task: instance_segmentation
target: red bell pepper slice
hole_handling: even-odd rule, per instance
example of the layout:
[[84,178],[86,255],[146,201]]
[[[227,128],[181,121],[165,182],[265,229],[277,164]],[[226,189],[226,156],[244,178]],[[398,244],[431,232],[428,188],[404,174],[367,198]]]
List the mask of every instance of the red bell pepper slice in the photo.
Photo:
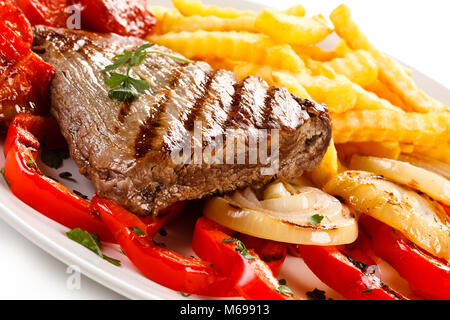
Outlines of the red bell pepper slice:
[[[162,225],[162,221],[156,221],[154,225],[149,226],[138,217],[112,201],[95,196],[91,203],[94,211],[98,213],[115,237],[126,255],[136,267],[149,279],[176,291],[207,296],[226,297],[237,295],[229,279],[208,262],[195,258],[186,258],[156,243],[151,239],[154,234]],[[145,234],[139,234],[135,230],[140,230]]]
[[33,40],[31,26],[29,22],[23,13],[16,5],[12,0],[0,0],[0,21],[2,22],[13,31],[26,43],[30,46]]
[[[344,247],[328,246],[298,245],[297,249],[303,259],[307,265],[316,276],[327,285],[335,290],[347,299],[354,300],[402,300],[406,298],[391,289],[386,285],[381,282],[379,278],[375,275],[373,268],[368,268],[367,263],[372,263],[370,257],[364,256],[365,263],[356,260],[351,256],[353,250],[347,251]],[[363,255],[363,253],[359,250],[358,255],[360,259]]]
[[252,249],[247,252],[254,258],[249,258],[240,253],[236,242],[226,242],[233,232],[221,226],[206,218],[198,218],[195,228],[192,245],[195,252],[202,258],[211,262],[232,279],[236,289],[244,298],[255,300],[285,300],[298,299],[295,295],[284,293],[280,289],[280,285],[270,269],[257,255]]
[[360,225],[370,237],[372,246],[376,254],[393,266],[400,275],[407,280],[412,290],[420,295],[428,298],[450,300],[450,262],[437,258],[423,251],[406,239],[402,234],[388,226],[368,216],[363,216],[360,221]]
[[15,0],[17,4],[21,9],[24,13],[32,25],[44,25],[56,27],[67,27],[67,20],[69,15],[65,10],[72,4],[72,0]]
[[83,9],[81,15],[83,28],[93,31],[100,32],[113,32],[122,35],[126,35],[139,37],[143,37],[149,33],[156,23],[156,18],[146,9],[146,0],[76,0],[75,2],[81,5]]
[[76,195],[61,184],[43,175],[36,165],[36,158],[40,145],[36,137],[55,136],[57,125],[50,119],[24,114],[18,114],[10,125],[4,147],[4,151],[6,159],[4,173],[9,183],[11,191],[20,199],[33,208],[49,218],[72,229],[78,227],[91,233],[98,234],[103,241],[114,241],[114,238],[98,216],[90,212],[89,202]]
[[250,236],[249,235],[241,234],[238,238],[249,248],[254,250],[257,254],[269,267],[272,271],[272,273],[276,276],[278,275],[285,260],[287,255],[287,244],[270,240],[263,239]]

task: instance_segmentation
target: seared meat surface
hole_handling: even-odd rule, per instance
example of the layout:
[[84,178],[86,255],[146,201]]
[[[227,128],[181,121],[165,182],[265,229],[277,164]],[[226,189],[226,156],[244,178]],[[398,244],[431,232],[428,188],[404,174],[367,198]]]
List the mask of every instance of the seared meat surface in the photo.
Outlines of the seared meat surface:
[[[129,103],[122,103],[108,98],[109,88],[104,84],[108,76],[100,71],[112,62],[113,57],[125,49],[132,51],[145,42],[140,39],[109,34],[98,34],[39,26],[34,29],[34,47],[46,61],[56,67],[56,75],[51,86],[52,113],[57,120],[69,145],[71,155],[83,173],[93,182],[100,196],[113,200],[139,215],[155,214],[161,209],[180,200],[197,199],[217,193],[222,193],[249,186],[260,186],[275,178],[291,177],[314,168],[320,163],[331,138],[331,125],[326,108],[309,100],[295,97],[282,88],[270,87],[261,79],[252,76],[240,82],[233,73],[225,70],[214,70],[205,62],[183,63],[158,54],[149,54],[142,64],[132,69],[133,77],[147,80],[151,88],[142,93],[138,99]],[[198,146],[202,152],[214,150],[218,157],[221,136],[228,146],[227,129],[242,129],[239,134],[245,144],[246,162],[239,164],[237,151],[228,164],[215,163],[199,160],[194,151],[179,152],[188,142]],[[260,150],[251,148],[250,141],[261,139],[260,130],[267,130],[269,150],[276,142],[275,136],[278,131],[279,153],[276,171],[269,173],[260,170],[274,164],[250,163],[249,158]],[[154,49],[174,53],[166,48],[155,45]],[[201,132],[200,141],[194,134],[199,127]],[[180,162],[173,154],[183,155],[184,160]]]

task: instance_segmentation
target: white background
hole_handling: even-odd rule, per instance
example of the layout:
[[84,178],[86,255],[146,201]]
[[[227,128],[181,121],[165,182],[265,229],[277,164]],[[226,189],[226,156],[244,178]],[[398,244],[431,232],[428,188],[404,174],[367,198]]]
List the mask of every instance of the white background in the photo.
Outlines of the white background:
[[[336,6],[344,1],[352,10],[353,16],[368,36],[370,40],[382,50],[412,66],[433,78],[450,89],[450,46],[449,42],[450,22],[450,1],[446,0],[306,0],[299,1],[284,0],[261,0],[254,1],[282,9],[297,3],[302,3],[306,8],[309,14],[320,13],[328,14]],[[67,290],[66,282],[69,275],[65,272],[68,267],[44,252],[0,220],[0,299],[121,299],[122,297],[87,278],[82,277],[80,290]],[[224,5],[228,2],[223,0]]]

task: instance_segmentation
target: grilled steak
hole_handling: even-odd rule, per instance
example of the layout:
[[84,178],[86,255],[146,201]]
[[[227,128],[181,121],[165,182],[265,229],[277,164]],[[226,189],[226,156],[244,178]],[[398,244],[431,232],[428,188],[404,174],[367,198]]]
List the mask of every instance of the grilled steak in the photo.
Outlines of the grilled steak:
[[[240,82],[232,72],[212,69],[207,63],[197,62],[186,64],[158,54],[149,54],[142,64],[132,69],[132,76],[147,80],[151,88],[141,94],[138,99],[130,103],[122,103],[108,98],[108,88],[104,83],[108,76],[100,71],[112,62],[114,56],[126,50],[133,51],[145,42],[140,39],[109,34],[99,34],[39,26],[34,29],[34,48],[45,60],[56,68],[56,75],[51,85],[52,113],[56,118],[69,145],[71,155],[83,173],[94,183],[99,195],[113,200],[139,215],[155,214],[162,208],[181,200],[196,199],[249,186],[260,186],[276,177],[291,177],[316,167],[322,159],[331,138],[331,127],[327,108],[312,101],[295,97],[282,88],[270,87],[260,78],[250,77]],[[252,163],[248,160],[262,150],[263,132],[267,132],[269,153],[278,170],[270,173],[261,171],[274,163]],[[208,151],[219,159],[224,159],[225,164],[204,161],[191,149],[183,149],[188,142],[202,152]],[[226,149],[236,143],[226,135],[234,128],[246,148],[233,154]],[[244,151],[247,155],[245,163],[238,163]],[[158,50],[174,53],[165,47],[154,46]],[[255,148],[250,142],[256,140],[262,142]],[[279,149],[272,148],[278,136]],[[277,158],[273,157],[278,149],[280,153]],[[200,140],[194,133],[201,132]],[[178,152],[181,158],[172,157]],[[222,151],[226,158],[220,157]]]

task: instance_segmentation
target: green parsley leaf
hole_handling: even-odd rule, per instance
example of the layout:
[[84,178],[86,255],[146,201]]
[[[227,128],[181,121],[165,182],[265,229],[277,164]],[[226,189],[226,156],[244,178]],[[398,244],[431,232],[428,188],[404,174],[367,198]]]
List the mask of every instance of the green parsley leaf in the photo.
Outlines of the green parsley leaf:
[[74,182],[76,182],[76,180],[72,178],[72,174],[69,172],[63,172],[59,174],[59,176],[60,178]]
[[143,235],[147,234],[138,227],[136,226],[132,227],[129,227],[129,229],[133,231],[136,235]]
[[278,292],[284,295],[289,296],[293,296],[294,294],[290,288],[285,285],[281,285],[275,290]]
[[92,251],[105,260],[116,266],[122,266],[120,261],[107,256],[102,253],[100,246],[100,240],[98,236],[90,233],[79,228],[66,232],[67,237],[72,240],[82,245]]
[[369,286],[367,289],[362,291],[362,293],[368,293],[372,291],[372,288]]
[[316,288],[312,291],[309,291],[305,294],[307,295],[309,299],[314,300],[326,300],[325,291],[320,290]]
[[234,238],[226,238],[228,239],[223,239],[222,242],[225,243],[230,243],[238,241],[238,239]]
[[180,294],[184,297],[188,297],[192,295],[190,294],[185,293],[182,291],[180,291]]
[[109,72],[118,68],[126,64],[130,61],[132,56],[132,52],[125,50],[122,55],[117,55],[114,59],[114,63],[105,67],[102,71],[104,73]]
[[321,223],[321,222],[324,218],[324,216],[317,214],[314,215],[309,217],[308,220],[312,225],[317,225]]
[[69,158],[69,154],[67,151],[59,150],[50,150],[43,148],[41,154],[41,158],[43,163],[49,167],[56,169],[59,169],[62,165],[64,160]]
[[26,156],[28,159],[26,163],[28,167],[33,168],[33,167],[37,167],[36,163],[35,162],[31,156],[27,154],[26,155]]
[[109,98],[123,102],[129,102],[139,98],[139,92],[141,92],[149,89],[150,87],[146,80],[139,79],[135,79],[130,76],[130,69],[141,64],[149,53],[154,53],[169,57],[175,60],[181,61],[185,63],[189,63],[193,61],[156,50],[146,50],[154,46],[154,44],[146,43],[138,48],[133,52],[125,50],[122,54],[116,56],[113,60],[113,64],[107,66],[101,71],[104,73],[110,72],[119,68],[119,67],[127,65],[126,74],[121,74],[114,71],[111,75],[105,82],[106,85],[112,89],[108,93]]
[[5,170],[3,167],[0,171],[0,173],[3,177],[3,178],[8,186],[9,187],[10,187],[10,183],[5,174]]
[[127,76],[125,75],[114,72],[113,72],[110,77],[110,78],[105,81],[105,84],[111,88],[114,88],[120,85],[127,80]]

